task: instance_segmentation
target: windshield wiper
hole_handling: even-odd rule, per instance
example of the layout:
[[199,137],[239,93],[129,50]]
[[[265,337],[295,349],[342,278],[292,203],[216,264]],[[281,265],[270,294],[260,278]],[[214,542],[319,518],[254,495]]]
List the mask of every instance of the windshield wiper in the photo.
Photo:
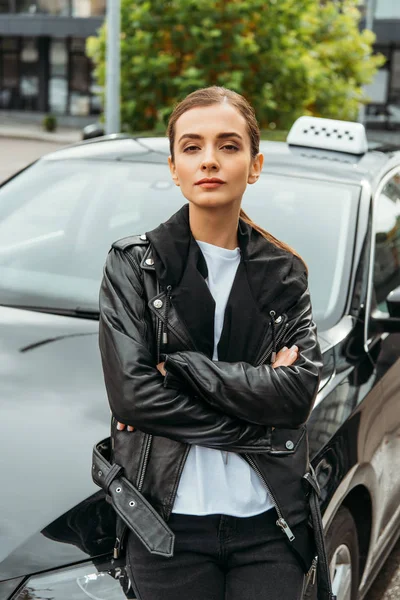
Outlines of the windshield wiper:
[[93,320],[99,320],[99,310],[78,307],[74,308],[67,308],[47,307],[24,305],[4,304],[0,304],[2,306],[19,309],[58,315],[63,316],[75,317],[84,319]]

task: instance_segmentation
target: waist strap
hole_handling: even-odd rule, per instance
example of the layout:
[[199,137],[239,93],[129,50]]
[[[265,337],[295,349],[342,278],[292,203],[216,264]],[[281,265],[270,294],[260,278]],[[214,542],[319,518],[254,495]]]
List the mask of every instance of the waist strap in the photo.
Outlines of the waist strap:
[[110,463],[107,456],[109,449],[109,440],[104,440],[94,446],[92,457],[92,480],[107,493],[114,509],[118,515],[137,536],[150,553],[172,558],[175,538],[173,533],[161,517],[144,497],[123,474],[123,469],[118,465]]

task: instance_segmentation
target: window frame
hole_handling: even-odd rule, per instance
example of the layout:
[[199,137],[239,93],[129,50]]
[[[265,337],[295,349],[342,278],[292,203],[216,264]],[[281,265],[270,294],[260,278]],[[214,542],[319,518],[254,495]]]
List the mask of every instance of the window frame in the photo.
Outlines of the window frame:
[[379,333],[371,334],[371,318],[375,309],[372,302],[374,290],[374,274],[375,258],[376,244],[377,222],[377,212],[379,209],[379,201],[383,190],[387,184],[396,174],[400,174],[400,163],[397,162],[391,169],[384,174],[372,196],[371,210],[372,216],[371,239],[368,273],[368,279],[367,292],[364,329],[364,349],[368,354],[371,348],[375,343],[379,339],[383,336],[387,337],[388,333]]
[[[0,91],[3,92],[6,90],[14,90],[14,102],[12,99],[9,106],[6,107],[0,106],[3,110],[14,110],[20,108],[20,91],[21,69],[21,36],[7,36],[12,38],[15,43],[15,47],[11,49],[5,47],[4,41],[4,37],[2,38],[0,46]],[[13,55],[16,59],[17,85],[13,87],[6,87],[4,83],[4,57],[7,55]]]

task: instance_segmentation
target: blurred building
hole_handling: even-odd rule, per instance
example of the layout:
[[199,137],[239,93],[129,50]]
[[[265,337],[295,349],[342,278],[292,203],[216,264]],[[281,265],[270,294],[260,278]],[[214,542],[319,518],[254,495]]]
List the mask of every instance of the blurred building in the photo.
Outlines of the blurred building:
[[93,75],[93,66],[85,52],[86,38],[95,34],[104,21],[106,9],[106,0],[0,0],[0,109],[45,113],[50,112],[57,115],[86,116],[100,113],[100,103]]
[[[93,76],[93,66],[85,52],[86,38],[97,33],[105,18],[106,0],[0,0],[0,110],[27,111],[40,114],[50,112],[68,117],[87,117],[98,114],[101,110],[99,91]],[[386,63],[378,72],[374,80],[366,89],[371,100],[366,112],[367,126],[400,127],[400,0],[359,0],[361,10],[365,16],[369,6],[373,18],[372,27],[377,37],[374,50],[381,52],[386,58]],[[361,27],[365,26],[367,19],[363,19]]]
[[365,17],[362,26],[368,23],[366,12],[368,7],[372,18],[372,29],[376,35],[375,50],[383,54],[386,58],[386,62],[376,75],[375,79],[366,89],[371,102],[367,109],[367,125],[374,126],[400,127],[400,0],[363,0],[360,5]]

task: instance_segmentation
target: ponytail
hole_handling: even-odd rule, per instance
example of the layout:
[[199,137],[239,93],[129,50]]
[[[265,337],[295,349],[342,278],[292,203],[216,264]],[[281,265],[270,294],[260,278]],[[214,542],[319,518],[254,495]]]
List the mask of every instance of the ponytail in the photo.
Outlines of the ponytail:
[[301,260],[302,264],[303,263],[308,275],[308,270],[307,266],[301,256],[293,249],[288,245],[274,237],[274,236],[258,225],[254,223],[246,213],[240,208],[239,218],[249,225],[259,233],[266,239],[278,247],[289,252]]

